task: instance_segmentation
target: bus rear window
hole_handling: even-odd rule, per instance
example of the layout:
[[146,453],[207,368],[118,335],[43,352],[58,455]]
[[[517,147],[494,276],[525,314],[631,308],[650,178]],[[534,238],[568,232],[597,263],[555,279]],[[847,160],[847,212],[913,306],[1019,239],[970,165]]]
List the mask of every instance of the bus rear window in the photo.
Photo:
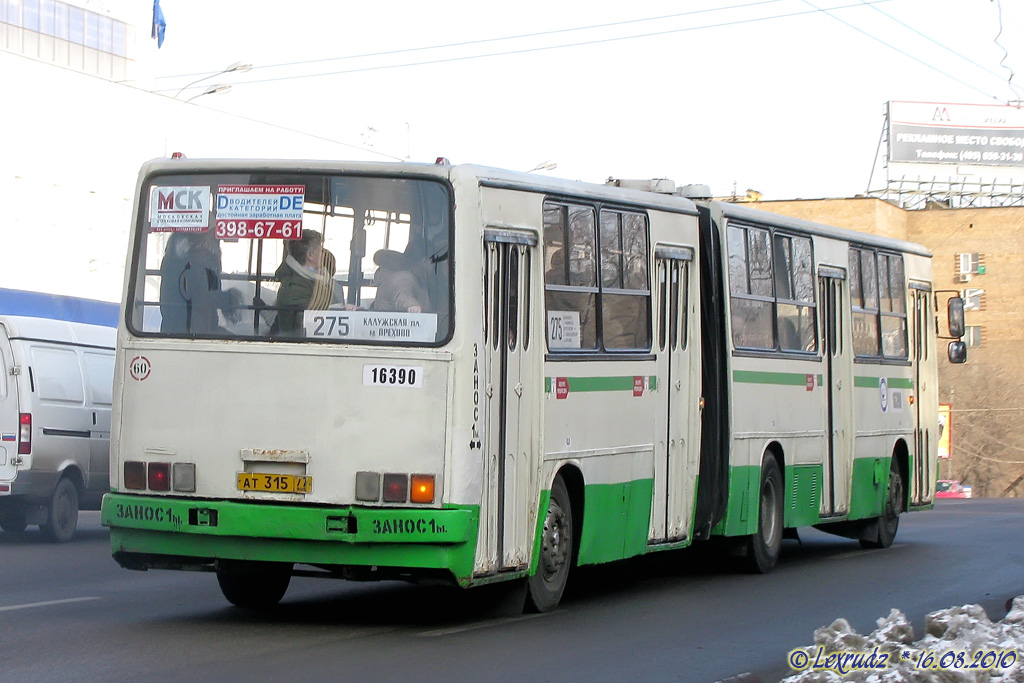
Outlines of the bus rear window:
[[451,327],[450,195],[443,183],[420,179],[299,174],[222,173],[157,176],[144,187],[132,283],[130,326],[135,334],[173,337],[388,344],[436,345],[448,339]]

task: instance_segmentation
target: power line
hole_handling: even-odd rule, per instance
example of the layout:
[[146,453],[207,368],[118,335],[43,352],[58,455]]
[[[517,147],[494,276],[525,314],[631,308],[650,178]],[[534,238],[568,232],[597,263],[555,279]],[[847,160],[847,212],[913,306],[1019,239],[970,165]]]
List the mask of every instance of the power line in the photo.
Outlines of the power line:
[[[462,56],[356,68],[337,71],[247,80],[239,82],[235,85],[241,85],[341,75],[363,72],[420,66],[530,53],[558,49],[563,49],[688,32],[749,24],[821,13],[827,14],[832,11],[864,7],[865,0],[859,2],[825,9],[819,8],[782,14],[723,22],[718,23],[591,40]],[[439,49],[447,46],[435,46],[376,53],[368,56],[385,56],[423,50]],[[511,40],[519,37],[510,37],[471,41],[465,44],[496,42],[503,40]],[[765,1],[733,6],[727,9],[750,7],[778,0],[763,0]],[[873,3],[889,2],[892,0],[868,0]],[[564,29],[560,32],[576,30],[589,30],[586,28]],[[691,14],[713,11],[721,11],[720,10],[702,10]],[[521,37],[530,37],[541,34],[527,34]],[[332,59],[354,59],[356,56]],[[646,20],[633,20],[625,23],[632,23]],[[156,92],[165,92],[169,90],[157,90]],[[611,26],[616,24],[601,25]]]
[[[868,2],[864,2],[865,5],[907,29],[956,56],[981,69],[987,73],[997,78],[1002,79],[1001,75],[989,69],[985,66],[954,50],[948,46],[934,39],[881,9]],[[1001,9],[1000,10],[1000,33],[1002,32]],[[1011,74],[1010,78],[1012,81],[1013,72],[1011,68]],[[998,35],[995,43],[998,45]],[[1004,54],[1008,55],[1004,47]],[[1011,83],[1011,88],[1016,88]]]
[[971,84],[959,79],[927,62],[914,56],[907,52],[856,26],[832,14],[833,8],[825,9],[819,8],[808,0],[803,0],[804,3],[834,19],[873,40],[926,67],[936,72],[989,98],[999,101],[999,98],[986,92]]
[[1001,0],[996,0],[998,15],[998,21],[999,29],[993,43],[1003,50],[1004,56],[1000,61],[1000,65],[1009,71],[1008,84],[1010,88],[1014,93],[1019,95],[1019,93],[1013,84],[1012,80],[1015,74],[1012,68],[1005,64],[1005,60],[1010,56],[1005,47],[998,41],[1003,31]]
[[[731,6],[698,10],[644,18],[618,21],[579,27],[574,27],[492,38],[481,39],[436,45],[400,49],[335,57],[323,58],[258,66],[254,66],[252,70],[279,68],[374,57],[387,56],[434,50],[515,40],[614,27],[647,22],[661,21],[700,14],[745,9],[762,5],[774,4],[786,0],[760,0]],[[205,74],[183,74],[157,77],[157,80],[162,79],[191,77]],[[889,0],[875,0],[880,2]]]

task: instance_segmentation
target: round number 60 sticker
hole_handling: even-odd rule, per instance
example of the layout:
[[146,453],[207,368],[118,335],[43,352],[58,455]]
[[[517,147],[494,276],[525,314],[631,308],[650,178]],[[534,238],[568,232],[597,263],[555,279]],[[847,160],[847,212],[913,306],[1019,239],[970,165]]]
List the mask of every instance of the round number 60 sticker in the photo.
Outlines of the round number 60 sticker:
[[138,381],[143,381],[148,377],[151,371],[151,365],[149,360],[144,356],[137,356],[131,360],[129,367],[131,377]]

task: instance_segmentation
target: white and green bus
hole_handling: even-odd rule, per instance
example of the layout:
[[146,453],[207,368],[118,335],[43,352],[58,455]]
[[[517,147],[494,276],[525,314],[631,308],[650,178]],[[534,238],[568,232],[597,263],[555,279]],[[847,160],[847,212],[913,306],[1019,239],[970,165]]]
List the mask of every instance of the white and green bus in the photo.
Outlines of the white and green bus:
[[[249,608],[278,603],[292,575],[444,582],[469,587],[509,580],[526,587],[529,607],[543,611],[558,605],[571,568],[682,547],[714,537],[731,540],[752,571],[770,571],[788,531],[812,524],[881,548],[892,544],[901,512],[931,507],[935,490],[937,428],[936,301],[929,254],[918,245],[660,191],[667,182],[586,184],[468,165],[179,159],[147,162],[139,177],[117,353],[110,484],[102,512],[115,559],[125,568],[215,571],[226,599]],[[961,361],[964,345],[956,341],[950,355]]]

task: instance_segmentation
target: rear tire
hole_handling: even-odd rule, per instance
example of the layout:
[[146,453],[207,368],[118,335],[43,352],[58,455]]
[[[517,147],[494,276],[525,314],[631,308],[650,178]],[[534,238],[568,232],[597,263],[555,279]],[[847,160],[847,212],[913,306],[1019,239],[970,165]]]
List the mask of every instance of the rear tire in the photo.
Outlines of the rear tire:
[[574,554],[574,534],[571,504],[567,489],[560,474],[554,480],[543,526],[538,566],[535,574],[527,579],[527,610],[534,612],[547,612],[553,610],[559,603],[566,586]]
[[78,490],[68,477],[62,477],[55,488],[47,512],[47,521],[40,528],[45,538],[53,542],[63,543],[71,540],[77,528],[78,510]]
[[899,517],[902,510],[905,496],[905,489],[902,475],[895,457],[891,465],[886,498],[882,515],[876,519],[877,535],[874,539],[860,539],[861,546],[865,548],[876,549],[890,548],[898,531]]
[[784,524],[783,511],[784,488],[781,472],[775,458],[768,454],[762,465],[760,481],[759,510],[757,532],[749,537],[747,544],[746,563],[747,569],[753,573],[768,573],[774,568],[781,551]]
[[232,560],[217,560],[216,571],[218,583],[225,598],[235,606],[248,609],[263,609],[275,606],[283,597],[290,582],[293,565],[289,563],[255,562]]

